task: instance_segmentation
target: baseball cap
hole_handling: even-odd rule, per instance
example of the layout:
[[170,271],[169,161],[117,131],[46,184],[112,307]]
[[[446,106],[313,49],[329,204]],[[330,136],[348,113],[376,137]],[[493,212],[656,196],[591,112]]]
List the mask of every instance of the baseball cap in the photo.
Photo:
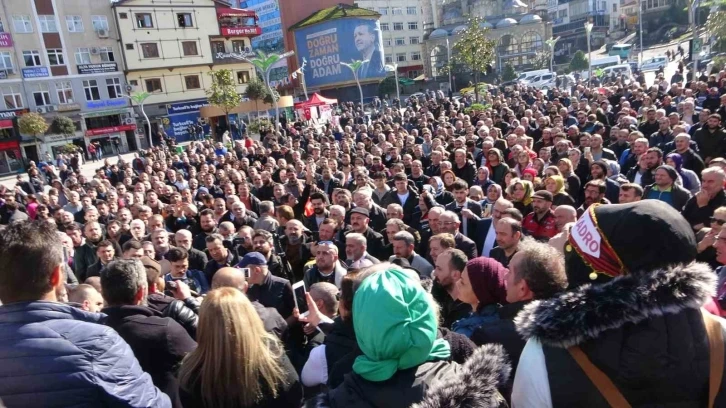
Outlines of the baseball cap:
[[534,198],[541,199],[550,202],[554,201],[553,200],[553,194],[546,190],[540,190],[536,192],[535,192],[532,197]]
[[263,265],[267,265],[267,261],[265,257],[261,253],[257,252],[251,252],[246,254],[238,264],[237,267],[241,268],[245,268],[251,266],[249,265],[254,265],[258,266]]
[[352,214],[360,214],[366,217],[370,218],[369,210],[365,208],[359,207],[355,207],[349,212]]

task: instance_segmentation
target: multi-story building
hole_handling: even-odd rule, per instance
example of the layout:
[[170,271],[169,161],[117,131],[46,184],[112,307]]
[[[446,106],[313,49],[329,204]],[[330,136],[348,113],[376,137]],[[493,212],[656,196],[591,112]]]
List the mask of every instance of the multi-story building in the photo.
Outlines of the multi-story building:
[[[552,28],[553,36],[561,38],[556,47],[567,55],[571,54],[578,50],[587,50],[586,32],[584,26],[588,20],[594,24],[591,34],[591,48],[596,49],[602,46],[607,40],[608,33],[617,26],[619,2],[604,0],[558,0],[558,18]],[[611,24],[611,19],[617,20]]]
[[[280,9],[278,0],[239,0],[238,8],[253,10],[258,16],[258,24],[262,30],[262,35],[252,38],[252,46],[254,50],[261,50],[267,53],[274,53],[281,54],[285,52]],[[283,59],[278,66],[274,67],[270,73],[270,81],[274,86],[288,75],[287,59]]]
[[413,79],[423,73],[423,67],[422,46],[425,20],[423,10],[424,4],[430,0],[357,0],[356,3],[359,7],[376,11],[381,14],[380,23],[382,33],[386,64],[397,65],[399,77]]
[[[200,111],[207,103],[207,92],[212,84],[210,72],[216,69],[228,69],[232,71],[239,93],[243,93],[254,72],[253,66],[233,56],[252,56],[251,38],[262,34],[254,11],[232,8],[230,2],[219,0],[170,0],[162,2],[151,0],[118,0],[112,6],[125,67],[126,78],[133,92],[144,91],[151,94],[145,102],[145,111],[151,122],[151,132],[155,137],[160,129],[182,142],[190,137],[187,131],[190,124],[201,123],[212,126],[212,130],[217,131],[228,128],[224,115],[206,123],[200,116]],[[230,120],[236,120],[236,115],[230,115]]]
[[[122,151],[137,149],[133,112],[125,95],[126,85],[110,6],[108,2],[80,0],[3,0],[0,4],[0,104],[0,173],[15,171],[22,167],[22,159],[36,160],[45,158],[45,152],[54,156],[62,145],[72,143],[85,148],[88,142],[96,139],[101,142],[105,153],[114,154],[114,139],[118,139]],[[50,124],[56,115],[64,115],[75,120],[77,131],[72,135],[55,135],[52,130],[36,139],[31,135],[20,135],[17,126],[17,117],[27,112],[37,112],[43,115]]]

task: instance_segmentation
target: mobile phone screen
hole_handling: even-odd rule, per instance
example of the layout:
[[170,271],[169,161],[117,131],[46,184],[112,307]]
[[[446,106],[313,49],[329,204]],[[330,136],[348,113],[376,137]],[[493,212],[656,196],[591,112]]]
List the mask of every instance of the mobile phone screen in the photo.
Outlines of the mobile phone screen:
[[250,268],[242,268],[242,271],[244,275],[245,279],[249,279],[251,275]]
[[306,313],[308,310],[306,298],[305,294],[306,290],[303,280],[293,285],[293,289],[296,305],[296,306],[301,314]]

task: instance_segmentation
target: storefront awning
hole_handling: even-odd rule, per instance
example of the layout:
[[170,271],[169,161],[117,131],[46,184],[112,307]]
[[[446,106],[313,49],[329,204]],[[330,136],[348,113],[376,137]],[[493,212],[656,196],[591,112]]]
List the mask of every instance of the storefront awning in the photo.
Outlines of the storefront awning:
[[426,79],[425,76],[425,74],[422,74],[417,77],[413,79],[415,80],[413,81],[422,81]]
[[400,78],[399,81],[400,84],[404,86],[411,85],[415,84],[414,80],[407,78]]
[[255,10],[251,10],[232,8],[217,8],[216,12],[217,12],[218,17],[250,17],[257,18]]
[[3,119],[1,120],[0,121],[0,129],[4,129],[13,128],[13,121],[9,119]]

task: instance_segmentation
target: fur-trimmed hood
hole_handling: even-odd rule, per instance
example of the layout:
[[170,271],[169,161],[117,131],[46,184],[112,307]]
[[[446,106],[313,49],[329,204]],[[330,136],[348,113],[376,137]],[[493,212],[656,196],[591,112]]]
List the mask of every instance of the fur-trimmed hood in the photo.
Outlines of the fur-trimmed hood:
[[428,389],[422,402],[412,405],[411,408],[493,408],[507,405],[498,388],[506,384],[511,372],[511,368],[507,354],[502,346],[498,344],[490,344],[479,347],[463,366],[461,371],[456,375],[448,377],[436,383]]
[[587,284],[561,294],[551,299],[535,301],[527,305],[515,320],[517,330],[525,339],[534,338],[551,347],[568,348],[597,338],[605,331],[621,327],[627,323],[637,324],[650,318],[670,314],[675,314],[685,309],[702,307],[715,293],[716,283],[716,275],[707,264],[692,263],[648,272],[641,272],[615,278],[607,283],[596,285]]

